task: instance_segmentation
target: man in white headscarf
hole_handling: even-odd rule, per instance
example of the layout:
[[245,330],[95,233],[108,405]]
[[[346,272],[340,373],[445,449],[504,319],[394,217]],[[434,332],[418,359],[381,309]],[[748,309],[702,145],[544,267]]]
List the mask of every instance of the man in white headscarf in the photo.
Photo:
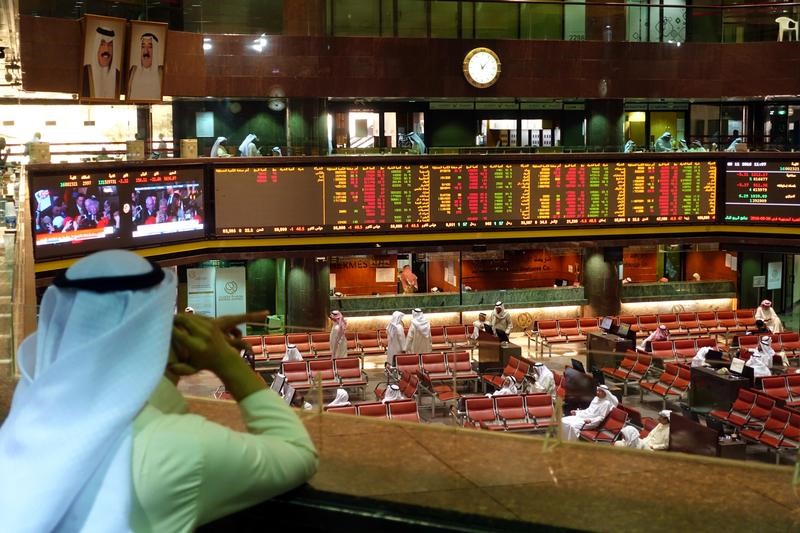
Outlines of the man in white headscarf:
[[216,140],[211,149],[209,156],[212,157],[230,157],[230,155],[226,149],[227,142],[227,138],[223,136],[219,136]]
[[[301,484],[315,472],[317,459],[313,443],[296,415],[241,359],[229,331],[237,324],[247,320],[247,315],[215,319],[181,313],[173,316],[177,281],[174,272],[162,269],[131,252],[110,249],[78,260],[46,290],[41,304],[38,331],[23,341],[19,350],[20,381],[14,393],[12,407],[0,431],[0,513],[5,531],[190,531],[221,516],[248,507]],[[182,376],[204,370],[213,372],[238,402],[248,430],[240,433],[189,413],[186,403],[174,384]],[[225,490],[207,490],[224,485]]]
[[625,425],[620,432],[621,439],[614,442],[614,446],[621,447],[626,447],[636,449],[640,449],[640,438],[638,429],[630,425]]
[[399,385],[395,384],[390,384],[387,388],[381,401],[383,403],[390,401],[402,400],[406,398],[401,391]]
[[145,32],[139,37],[138,56],[138,64],[135,64],[136,50],[131,50],[131,65],[129,70],[127,100],[160,101],[162,97],[162,82],[163,68],[159,63],[159,41],[157,36],[150,32]]
[[240,156],[249,157],[257,157],[261,155],[255,143],[258,139],[256,135],[251,132],[244,140],[239,147]]
[[387,361],[390,366],[394,366],[395,362],[395,355],[402,352],[405,348],[406,336],[402,320],[405,314],[400,311],[395,311],[386,327],[387,341]]
[[671,410],[661,410],[658,415],[658,423],[645,438],[640,439],[639,444],[640,449],[652,451],[665,450],[669,449],[669,439]]
[[761,302],[759,307],[755,310],[754,318],[763,321],[772,333],[780,333],[784,331],[784,327],[780,318],[774,310],[770,300],[765,299]]
[[479,312],[478,319],[473,322],[473,329],[470,337],[473,341],[477,341],[481,331],[491,333],[491,327],[486,320],[488,316],[483,312]]
[[513,327],[512,320],[510,313],[505,309],[502,301],[497,301],[491,316],[490,323],[493,330],[501,342],[508,342]]
[[711,366],[706,363],[706,356],[708,352],[712,349],[712,347],[706,346],[699,349],[696,354],[692,359],[691,363],[691,367],[696,367]]
[[519,394],[516,379],[512,376],[506,376],[503,381],[501,388],[497,390],[490,394],[486,394],[487,397]]
[[599,385],[597,389],[596,395],[586,409],[582,409],[572,410],[570,416],[563,417],[561,422],[562,426],[562,438],[565,440],[578,440],[580,431],[586,429],[593,429],[599,426],[612,410],[619,403],[616,398],[605,385]]
[[652,351],[647,348],[652,346],[652,342],[657,341],[662,341],[669,340],[670,334],[667,325],[660,325],[653,331],[642,341],[641,348],[648,351]]
[[332,321],[332,325],[329,338],[331,352],[333,358],[347,357],[347,342],[346,335],[347,323],[344,317],[340,311],[335,310],[330,313],[329,317]]
[[189,306],[187,306],[184,311],[185,313],[190,314],[195,314],[195,310],[193,307]]
[[419,354],[432,352],[432,346],[431,329],[429,321],[424,316],[423,311],[419,308],[415,308],[412,312],[412,318],[405,344],[405,352],[411,354]]
[[750,357],[746,362],[746,366],[753,368],[753,373],[754,377],[764,377],[772,375],[770,368],[773,363],[773,358],[775,352],[771,345],[772,341],[771,336],[765,335],[760,338],[756,348],[752,349]]
[[328,407],[347,406],[351,404],[349,400],[349,395],[345,388],[339,387],[336,392],[336,395],[333,401],[328,404]]
[[284,357],[282,358],[282,362],[298,362],[303,361],[303,357],[297,348],[294,344],[287,345]]
[[87,43],[84,60],[84,84],[81,95],[93,98],[114,99],[119,98],[120,88],[120,72],[114,61],[114,41],[116,33],[113,29],[97,26],[92,34],[91,42]]
[[533,367],[535,378],[533,385],[533,392],[540,393],[549,393],[554,399],[556,394],[556,387],[553,373],[548,367],[541,362],[536,362]]

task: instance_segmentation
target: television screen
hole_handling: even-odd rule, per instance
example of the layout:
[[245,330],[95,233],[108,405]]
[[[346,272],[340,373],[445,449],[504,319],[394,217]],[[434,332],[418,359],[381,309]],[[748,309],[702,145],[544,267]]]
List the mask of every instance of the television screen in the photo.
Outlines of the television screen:
[[618,335],[622,337],[626,337],[629,335],[630,331],[630,324],[624,322],[620,322],[620,323],[617,330],[617,335]]
[[600,329],[607,332],[611,330],[613,323],[613,318],[609,316],[606,316],[601,319],[600,325]]
[[120,199],[120,190],[116,184],[107,184],[100,176],[92,175],[80,176],[53,176],[38,181],[32,189],[31,202],[32,224],[36,257],[52,257],[71,253],[75,250],[88,252],[102,249],[120,247],[118,243],[121,236]]
[[130,215],[133,226],[132,235],[134,239],[177,234],[196,233],[201,237],[204,233],[203,186],[202,169],[171,171],[165,175],[157,170],[150,172],[140,172],[136,178],[131,198]]

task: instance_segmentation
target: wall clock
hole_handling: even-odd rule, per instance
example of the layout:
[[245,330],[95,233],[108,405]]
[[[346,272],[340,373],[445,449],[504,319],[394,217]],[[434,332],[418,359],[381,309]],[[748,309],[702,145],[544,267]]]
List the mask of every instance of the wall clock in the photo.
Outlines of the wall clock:
[[463,61],[463,72],[468,82],[476,88],[486,88],[492,86],[499,78],[501,70],[501,65],[498,55],[491,49],[484,47],[479,47],[471,50],[467,53]]

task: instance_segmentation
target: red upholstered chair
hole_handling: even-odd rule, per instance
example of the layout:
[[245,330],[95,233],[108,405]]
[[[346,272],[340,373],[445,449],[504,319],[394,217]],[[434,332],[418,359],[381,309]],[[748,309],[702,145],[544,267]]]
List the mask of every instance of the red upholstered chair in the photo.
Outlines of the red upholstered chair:
[[567,342],[578,342],[585,341],[587,337],[580,330],[577,319],[559,319],[559,334],[567,339]]
[[297,390],[307,390],[311,385],[308,372],[308,362],[302,361],[298,362],[285,362],[281,363],[281,373],[285,375],[286,381],[292,385]]
[[342,406],[326,407],[324,411],[331,413],[335,413],[346,414],[357,415],[357,407],[354,405],[347,406]]
[[506,395],[493,397],[495,404],[495,410],[506,431],[514,431],[533,430],[537,426],[528,419],[525,404],[525,398],[521,395]]
[[698,350],[703,347],[709,347],[713,349],[717,349],[718,344],[715,338],[711,337],[701,337],[696,339],[695,340],[696,346]]
[[699,325],[704,331],[709,332],[714,329],[718,329],[718,325],[715,311],[707,311],[703,312],[697,312],[697,318]]
[[[791,411],[788,423],[783,433],[778,453],[785,449],[790,451],[797,450],[800,446],[800,414]],[[779,457],[775,459],[779,462]]]
[[579,326],[581,334],[586,336],[590,333],[600,331],[598,319],[597,317],[588,317],[579,319]]
[[785,332],[779,334],[780,343],[781,349],[785,351],[787,358],[797,358],[800,354],[800,334],[793,332]]
[[310,342],[313,353],[318,357],[329,357],[333,354],[330,348],[330,337],[329,333],[310,333]]
[[498,430],[505,430],[504,425],[497,418],[496,412],[494,408],[494,402],[493,398],[481,397],[465,399],[466,421],[472,425],[483,429]]
[[743,327],[747,330],[755,329],[755,319],[754,315],[755,311],[754,309],[739,309],[734,312],[739,326]]
[[644,381],[640,382],[640,399],[643,399],[645,391],[652,393],[662,398],[662,402],[665,409],[666,398],[670,389],[678,376],[678,365],[670,363],[665,363],[665,369],[656,381]]
[[472,342],[468,334],[467,327],[463,324],[459,325],[444,326],[445,337],[447,342],[452,349],[463,348],[467,348],[472,346]]
[[[368,380],[366,373],[362,370],[362,362],[360,358],[347,358],[338,358],[333,360],[336,379],[343,387],[366,387]],[[310,365],[314,363],[313,360]]]
[[373,331],[365,331],[357,333],[357,342],[361,351],[365,355],[383,354],[386,350],[386,346],[383,342],[379,330],[375,330]]
[[786,376],[773,376],[769,377],[763,377],[761,380],[762,391],[770,397],[783,402],[791,401],[791,397],[790,392],[787,386],[787,380]]
[[600,425],[595,429],[589,429],[581,430],[579,435],[582,440],[586,440],[592,442],[600,442],[613,443],[617,438],[622,428],[627,421],[628,415],[624,410],[615,407]]
[[637,360],[637,355],[631,352],[625,354],[618,367],[607,367],[601,368],[602,373],[608,378],[614,380],[625,380],[635,365]]
[[679,321],[676,313],[669,313],[665,314],[658,314],[658,321],[659,325],[664,325],[672,334],[677,333],[682,330],[681,325]]
[[747,427],[762,427],[776,403],[773,399],[761,394],[757,394],[755,402],[750,411],[750,417],[746,424]]
[[420,368],[422,376],[429,381],[439,381],[452,378],[448,370],[443,353],[428,353],[420,355]]
[[308,333],[295,333],[286,335],[286,345],[294,344],[297,348],[300,353],[305,357],[311,353],[311,345],[310,338]]
[[430,326],[431,335],[432,349],[435,350],[447,350],[451,347],[446,338],[443,326]]
[[675,355],[677,359],[682,360],[691,359],[696,355],[697,349],[695,339],[689,338],[684,339],[676,339],[673,344]]
[[789,389],[792,401],[796,401],[800,400],[800,374],[791,374],[787,376],[787,388]]
[[268,335],[264,336],[264,352],[268,360],[273,361],[279,361],[284,357],[286,350],[286,336],[282,334],[276,334],[274,335]]
[[339,381],[336,377],[332,359],[319,359],[315,360],[309,361],[308,365],[311,382],[313,383],[315,379],[321,379],[321,386],[324,388],[336,387],[339,385]]
[[639,331],[648,334],[658,328],[659,323],[657,315],[640,315],[638,318],[639,327]]
[[388,418],[388,412],[386,404],[378,402],[373,402],[371,403],[361,404],[357,405],[357,410],[359,415],[362,416],[381,417]]
[[678,313],[678,319],[680,324],[680,328],[684,330],[690,334],[702,334],[705,330],[701,328],[696,313],[692,312],[687,313]]
[[538,394],[529,394],[525,396],[526,409],[529,420],[533,422],[537,429],[546,428],[555,424],[554,415],[554,410],[552,398],[549,394],[543,393]]
[[740,326],[736,318],[734,311],[717,311],[717,319],[719,328],[724,328],[727,333],[737,333],[746,331],[746,326]]
[[477,373],[473,370],[469,352],[463,351],[458,352],[450,352],[445,354],[448,372],[459,380],[477,380],[479,377]]
[[259,335],[252,336],[244,336],[241,340],[250,345],[254,355],[256,361],[265,361],[267,358],[264,352],[263,340],[263,336]]
[[669,340],[663,341],[653,341],[651,344],[651,353],[654,358],[661,359],[673,360],[675,357],[675,353],[673,345],[673,341]]
[[729,410],[712,410],[709,414],[713,417],[737,427],[741,427],[745,425],[749,419],[751,410],[756,400],[756,394],[746,389],[740,388],[736,399]]
[[503,382],[506,376],[514,376],[517,372],[518,367],[521,360],[515,357],[510,357],[507,362],[505,367],[500,375],[487,373],[480,375],[482,381],[491,385],[496,388],[502,387]]
[[388,415],[391,420],[397,420],[415,422],[420,422],[417,404],[415,400],[399,400],[397,401],[387,402],[388,408]]
[[779,463],[780,459],[778,452],[782,441],[784,437],[784,432],[789,422],[790,412],[786,410],[778,408],[773,408],[770,412],[762,427],[757,429],[749,428],[742,429],[741,434],[744,439],[762,444],[776,451],[776,463]]
[[404,371],[413,374],[418,374],[420,370],[419,356],[415,354],[399,354],[395,356],[395,365],[398,372]]
[[756,348],[759,340],[759,335],[743,335],[738,337],[739,341],[739,357],[746,360],[749,359],[750,354],[749,350]]

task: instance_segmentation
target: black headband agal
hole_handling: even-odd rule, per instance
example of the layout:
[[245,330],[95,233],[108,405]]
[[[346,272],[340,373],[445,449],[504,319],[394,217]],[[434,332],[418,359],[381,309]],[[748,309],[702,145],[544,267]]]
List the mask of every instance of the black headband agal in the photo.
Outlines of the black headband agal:
[[53,284],[57,287],[63,289],[73,289],[101,293],[143,290],[153,287],[161,283],[165,276],[164,271],[156,264],[151,261],[152,271],[146,273],[126,276],[101,277],[78,279],[74,280],[67,277],[67,271],[62,272],[53,280]]
[[96,29],[97,33],[111,38],[115,37],[115,33],[114,30],[106,28],[100,27],[98,26]]

